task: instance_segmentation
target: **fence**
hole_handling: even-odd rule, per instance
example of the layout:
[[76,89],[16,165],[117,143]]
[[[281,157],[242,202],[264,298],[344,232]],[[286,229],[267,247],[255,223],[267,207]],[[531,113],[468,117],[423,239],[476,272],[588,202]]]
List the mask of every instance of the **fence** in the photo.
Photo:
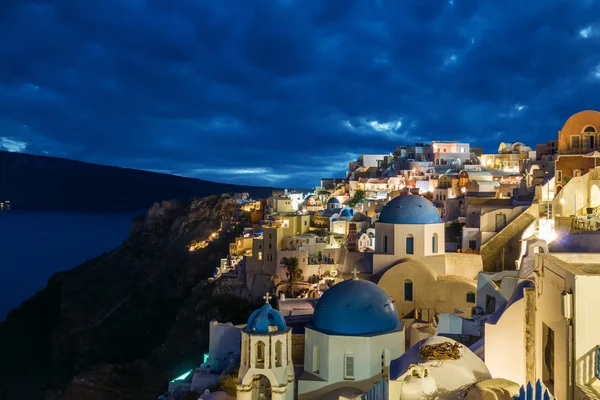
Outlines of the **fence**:
[[551,394],[547,388],[546,389],[539,378],[536,383],[534,388],[531,382],[526,385],[521,386],[519,394],[514,396],[513,399],[516,400],[557,400],[557,398],[551,395]]
[[388,399],[388,379],[383,379],[377,383],[367,392],[360,396],[360,400],[381,400]]

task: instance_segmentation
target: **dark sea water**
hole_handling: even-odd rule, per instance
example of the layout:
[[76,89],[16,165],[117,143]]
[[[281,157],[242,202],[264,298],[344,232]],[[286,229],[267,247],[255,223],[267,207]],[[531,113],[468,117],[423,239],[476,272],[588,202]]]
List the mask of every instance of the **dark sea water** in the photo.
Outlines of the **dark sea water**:
[[91,258],[95,257],[120,245],[128,235],[132,219],[142,212],[116,213],[23,212],[12,211],[8,212],[0,212],[0,322],[10,310],[19,306],[25,300],[43,288],[52,274],[72,268]]

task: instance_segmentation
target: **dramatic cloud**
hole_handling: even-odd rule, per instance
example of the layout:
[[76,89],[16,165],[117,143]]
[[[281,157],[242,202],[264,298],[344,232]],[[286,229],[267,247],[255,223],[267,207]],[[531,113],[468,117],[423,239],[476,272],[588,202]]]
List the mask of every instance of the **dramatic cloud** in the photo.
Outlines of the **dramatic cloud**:
[[600,109],[600,67],[600,5],[593,1],[534,0],[528,3],[515,0],[427,0],[409,3],[393,0],[278,1],[274,0],[164,0],[3,0],[0,9],[0,149],[54,155],[93,162],[159,171],[220,181],[294,187],[316,185],[321,176],[342,176],[348,162],[362,153],[389,153],[397,145],[429,140],[463,140],[493,152],[500,141],[523,141],[531,145],[553,139],[568,116],[583,109]]

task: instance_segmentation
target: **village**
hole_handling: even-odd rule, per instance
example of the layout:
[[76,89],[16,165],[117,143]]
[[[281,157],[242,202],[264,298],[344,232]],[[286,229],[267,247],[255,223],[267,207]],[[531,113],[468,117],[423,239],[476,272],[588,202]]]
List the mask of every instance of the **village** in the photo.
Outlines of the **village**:
[[[210,322],[210,349],[198,366],[170,382],[166,399],[179,398],[194,391],[203,399],[231,399],[233,394],[209,389],[224,376],[234,376],[237,399],[510,399],[514,398],[600,399],[600,324],[594,310],[600,299],[600,111],[582,111],[570,117],[546,143],[501,142],[496,153],[488,154],[463,142],[437,141],[398,147],[385,154],[364,154],[349,163],[345,177],[320,179],[320,184],[309,192],[282,189],[266,199],[252,199],[247,193],[236,194],[237,207],[249,220],[210,279],[232,287],[232,294],[263,303],[242,326],[225,321]],[[218,230],[189,244],[189,251],[198,251],[220,235]]]

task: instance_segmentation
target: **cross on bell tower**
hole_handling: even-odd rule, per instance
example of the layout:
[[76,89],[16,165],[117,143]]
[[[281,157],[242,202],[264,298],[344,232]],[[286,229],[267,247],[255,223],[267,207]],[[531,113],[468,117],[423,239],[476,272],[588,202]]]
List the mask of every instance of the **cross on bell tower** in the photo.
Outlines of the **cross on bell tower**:
[[357,277],[359,273],[359,271],[355,268],[350,272],[353,274],[353,278],[351,279],[358,279]]
[[265,303],[269,303],[271,298],[272,298],[272,297],[268,291],[263,298],[264,300],[265,298]]

